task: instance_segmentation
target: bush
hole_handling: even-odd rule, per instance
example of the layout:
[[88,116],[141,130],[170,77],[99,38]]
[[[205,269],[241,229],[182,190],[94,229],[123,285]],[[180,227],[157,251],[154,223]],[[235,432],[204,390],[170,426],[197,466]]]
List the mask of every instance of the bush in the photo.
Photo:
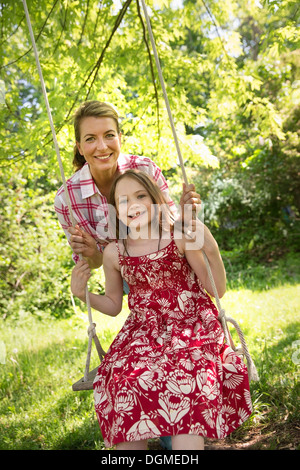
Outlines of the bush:
[[[58,222],[53,206],[54,192],[45,193],[43,189],[31,189],[26,180],[15,175],[2,185],[0,212],[0,233],[2,242],[0,246],[0,313],[1,317],[24,315],[28,313],[40,316],[51,315],[58,317],[69,316],[72,312],[72,305],[70,295],[70,273],[73,263],[69,246]],[[0,179],[4,180],[3,175],[0,174]]]

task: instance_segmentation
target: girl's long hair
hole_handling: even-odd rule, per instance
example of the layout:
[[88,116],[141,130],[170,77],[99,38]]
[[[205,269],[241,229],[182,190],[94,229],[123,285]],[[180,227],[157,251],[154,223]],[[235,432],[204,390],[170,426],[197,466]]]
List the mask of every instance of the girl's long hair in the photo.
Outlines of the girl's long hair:
[[128,233],[128,227],[119,220],[117,210],[115,195],[116,187],[119,181],[126,177],[134,179],[142,185],[151,197],[152,202],[155,206],[155,213],[154,220],[159,232],[159,243],[164,231],[170,231],[174,225],[174,218],[169,205],[163,193],[153,179],[146,173],[142,171],[130,169],[118,176],[114,181],[111,188],[109,201],[110,207],[113,206],[114,210],[114,214],[110,214],[110,220],[111,226],[115,232],[117,239],[122,239],[124,244],[125,249],[127,252],[126,244],[126,240]]

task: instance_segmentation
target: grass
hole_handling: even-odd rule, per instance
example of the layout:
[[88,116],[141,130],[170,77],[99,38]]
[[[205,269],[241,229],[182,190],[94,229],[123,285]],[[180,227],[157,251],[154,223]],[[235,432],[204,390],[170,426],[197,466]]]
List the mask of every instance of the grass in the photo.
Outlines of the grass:
[[[87,350],[87,318],[79,313],[76,317],[66,320],[48,319],[42,322],[29,318],[17,324],[3,325],[0,338],[4,341],[6,353],[5,364],[0,364],[0,449],[102,449],[103,445],[94,413],[92,391],[73,392],[71,386],[84,374]],[[97,328],[98,336],[104,349],[107,349],[128,313],[125,309],[116,320],[104,317],[101,328]],[[97,354],[94,347],[90,369],[97,366]]]
[[[87,350],[87,315],[79,312],[68,320],[47,319],[40,321],[32,317],[21,318],[17,321],[8,318],[0,326],[0,449],[28,450],[45,449],[105,449],[94,412],[92,391],[73,392],[71,386],[83,375]],[[298,389],[300,354],[299,333],[299,279],[288,277],[285,270],[278,271],[273,267],[264,270],[264,276],[258,273],[259,267],[253,268],[258,280],[256,286],[247,268],[248,277],[239,277],[247,280],[243,286],[241,281],[229,280],[229,290],[221,302],[227,313],[238,321],[243,331],[260,376],[260,381],[251,385],[254,412],[251,418],[227,439],[229,445],[244,444],[251,436],[253,448],[273,449],[288,448],[291,441],[293,448],[299,448],[299,442],[295,433],[299,427]],[[103,346],[106,350],[126,318],[129,311],[125,308],[117,318],[110,318],[94,313],[98,336]],[[96,351],[93,347],[91,370],[98,364]],[[268,282],[268,274],[274,280]],[[238,342],[234,331],[234,340]]]
[[[299,417],[299,363],[297,349],[300,353],[299,334],[299,285],[286,285],[271,289],[267,291],[255,292],[248,290],[230,291],[223,303],[227,313],[235,318],[239,323],[245,335],[249,349],[257,367],[260,379],[258,383],[252,382],[251,387],[255,413],[247,424],[243,427],[242,432],[256,425],[264,425],[268,424],[273,427],[280,422],[287,421],[296,422]],[[234,337],[237,344],[238,338],[234,330]],[[239,429],[235,434],[239,436]]]

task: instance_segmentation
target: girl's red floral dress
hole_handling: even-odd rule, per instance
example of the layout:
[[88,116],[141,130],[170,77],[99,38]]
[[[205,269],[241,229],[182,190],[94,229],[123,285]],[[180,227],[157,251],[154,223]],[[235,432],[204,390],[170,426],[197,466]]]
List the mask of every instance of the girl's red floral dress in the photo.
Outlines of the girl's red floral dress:
[[179,253],[173,238],[168,246],[154,253],[137,257],[122,256],[119,251],[119,259],[122,275],[131,288],[128,297],[130,314],[109,349],[94,380],[95,409],[106,447],[110,447],[119,442],[130,441],[181,434],[195,434],[210,438],[223,438],[237,428],[250,416],[252,409],[247,369],[242,360],[225,344],[221,325],[217,319],[218,311],[187,262],[185,257]]

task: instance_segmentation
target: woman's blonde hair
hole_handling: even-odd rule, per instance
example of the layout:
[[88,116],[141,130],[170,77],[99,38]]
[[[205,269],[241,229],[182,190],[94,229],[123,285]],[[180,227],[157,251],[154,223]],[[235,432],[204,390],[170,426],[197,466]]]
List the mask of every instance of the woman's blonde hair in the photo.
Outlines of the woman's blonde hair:
[[[80,142],[81,135],[80,130],[81,123],[84,118],[89,117],[107,117],[111,118],[115,121],[117,133],[120,134],[119,117],[117,112],[109,103],[102,102],[95,100],[84,102],[77,110],[74,115],[74,128],[75,138],[76,142]],[[81,155],[76,145],[75,144],[74,149],[73,165],[75,170],[76,171],[82,168],[86,161],[83,155]]]
[[[142,185],[148,193],[155,207],[158,211],[156,221],[158,225],[160,239],[161,237],[163,228],[167,228],[170,229],[174,224],[174,219],[169,205],[163,193],[155,181],[145,172],[138,170],[130,169],[118,176],[114,181],[111,188],[109,202],[115,209],[117,211],[116,199],[115,198],[116,187],[119,181],[126,177],[134,179]],[[121,238],[125,239],[127,235],[127,228],[116,216],[116,225],[114,228],[117,238],[117,239]],[[125,240],[124,241],[124,245],[126,249]]]

